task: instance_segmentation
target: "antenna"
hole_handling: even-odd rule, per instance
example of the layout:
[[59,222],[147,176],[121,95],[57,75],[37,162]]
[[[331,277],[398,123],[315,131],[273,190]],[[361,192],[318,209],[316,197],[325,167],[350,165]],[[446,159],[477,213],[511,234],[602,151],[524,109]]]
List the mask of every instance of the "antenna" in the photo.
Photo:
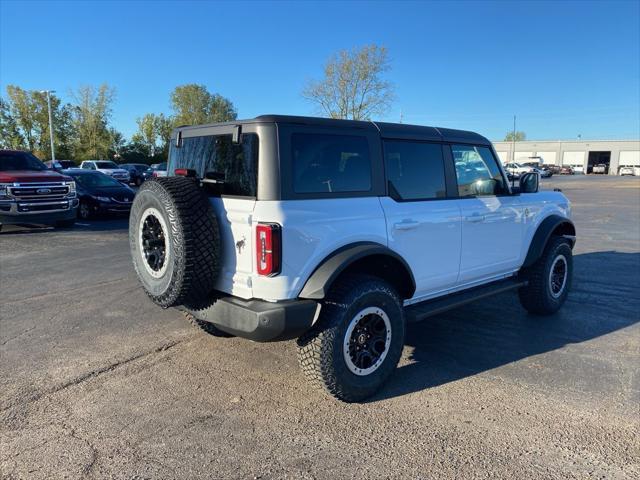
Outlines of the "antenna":
[[400,116],[399,123],[402,124],[403,122],[403,112],[401,108],[400,112]]

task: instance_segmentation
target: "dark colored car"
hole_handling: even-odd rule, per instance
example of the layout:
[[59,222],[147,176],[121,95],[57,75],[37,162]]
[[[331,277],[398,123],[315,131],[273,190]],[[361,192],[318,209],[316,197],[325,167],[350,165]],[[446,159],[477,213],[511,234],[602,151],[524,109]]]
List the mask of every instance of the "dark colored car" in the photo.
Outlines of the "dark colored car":
[[128,214],[131,208],[135,193],[132,189],[109,176],[100,172],[80,169],[70,169],[63,172],[75,180],[80,203],[78,209],[78,218],[85,220],[101,214]]
[[131,183],[135,184],[136,186],[140,186],[144,181],[152,177],[152,171],[149,165],[137,163],[133,164],[122,164],[118,166],[125,169],[130,173]]
[[75,168],[79,166],[72,160],[56,160],[54,161],[48,161],[44,162],[47,167],[53,170],[60,171],[64,169]]

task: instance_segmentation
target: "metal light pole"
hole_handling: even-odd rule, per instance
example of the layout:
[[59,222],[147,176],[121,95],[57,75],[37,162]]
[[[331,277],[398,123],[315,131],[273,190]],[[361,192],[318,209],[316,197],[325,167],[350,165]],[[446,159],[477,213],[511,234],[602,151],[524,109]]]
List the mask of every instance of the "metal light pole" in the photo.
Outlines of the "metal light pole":
[[52,168],[55,161],[54,141],[53,128],[52,118],[51,103],[50,94],[56,92],[53,90],[45,90],[40,93],[46,93],[47,95],[48,112],[49,122],[50,137],[51,149],[51,154]]

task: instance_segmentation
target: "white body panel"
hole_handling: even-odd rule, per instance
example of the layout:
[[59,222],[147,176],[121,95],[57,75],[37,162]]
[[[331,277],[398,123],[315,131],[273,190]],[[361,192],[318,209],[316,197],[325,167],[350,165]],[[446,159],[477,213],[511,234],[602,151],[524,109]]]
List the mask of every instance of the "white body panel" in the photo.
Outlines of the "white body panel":
[[456,285],[459,269],[461,246],[461,223],[459,206],[456,201],[444,200],[398,202],[388,197],[381,197],[380,199],[386,218],[389,248],[402,256],[407,263],[412,268],[416,284],[415,297],[421,297],[436,291],[450,288]]
[[386,224],[380,201],[376,196],[365,198],[349,198],[281,201],[260,201],[256,203],[252,220],[254,230],[257,222],[274,222],[282,225],[282,272],[275,277],[253,276],[253,296],[266,300],[278,300],[296,298],[308,278],[324,259],[339,248],[358,242],[372,242],[387,246]]
[[252,216],[256,201],[251,199],[229,198],[214,198],[210,199],[218,220],[221,242],[221,270],[216,285],[216,289],[245,299],[253,298],[252,285],[252,279],[255,255],[254,246],[254,228],[252,224]]
[[462,218],[462,250],[458,283],[463,284],[514,271],[520,266],[520,253],[523,236],[523,210],[517,196],[488,196],[484,197],[454,200],[460,207]]
[[[216,285],[217,290],[245,299],[254,298],[270,301],[276,301],[296,298],[311,275],[324,259],[340,248],[359,242],[371,242],[386,246],[402,256],[411,268],[416,282],[416,294],[404,304],[413,303],[510,276],[522,266],[535,231],[543,220],[553,213],[570,219],[570,204],[562,193],[545,191],[534,194],[431,201],[397,202],[387,197],[346,198],[313,200],[259,201],[237,198],[212,198],[211,202],[219,220],[222,243],[221,273]],[[255,227],[259,222],[276,223],[282,225],[282,270],[279,275],[268,277],[256,275]]]

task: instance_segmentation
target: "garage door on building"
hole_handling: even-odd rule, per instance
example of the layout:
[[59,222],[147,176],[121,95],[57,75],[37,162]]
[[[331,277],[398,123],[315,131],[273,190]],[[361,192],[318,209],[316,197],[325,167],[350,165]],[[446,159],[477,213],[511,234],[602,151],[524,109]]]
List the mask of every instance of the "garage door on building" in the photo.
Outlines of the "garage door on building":
[[566,151],[563,155],[562,164],[564,165],[579,166],[584,167],[585,157],[585,151]]
[[619,158],[619,166],[640,166],[640,151],[621,151]]
[[496,152],[502,164],[503,163],[504,164],[509,162],[509,152],[507,151],[498,151]]
[[533,157],[533,152],[520,151],[516,151],[515,154],[515,160],[516,162],[523,161],[529,161],[529,157]]
[[551,165],[556,164],[557,154],[555,151],[539,151],[535,154],[543,159],[543,163],[546,164]]

